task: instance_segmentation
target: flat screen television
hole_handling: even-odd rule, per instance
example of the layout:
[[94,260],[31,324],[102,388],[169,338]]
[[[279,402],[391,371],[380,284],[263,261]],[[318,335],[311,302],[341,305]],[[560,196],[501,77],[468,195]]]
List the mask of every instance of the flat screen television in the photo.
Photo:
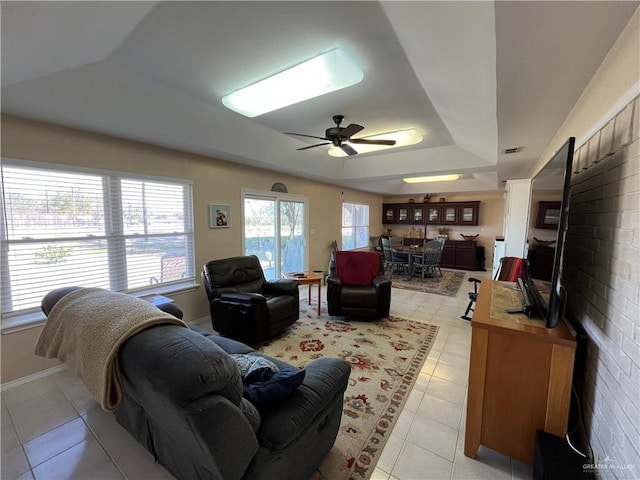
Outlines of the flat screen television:
[[559,323],[562,317],[565,298],[562,288],[562,273],[566,232],[568,228],[568,217],[571,188],[571,178],[575,141],[575,137],[570,137],[537,174],[532,180],[532,190],[557,188],[561,190],[561,201],[558,222],[555,239],[555,254],[554,252],[549,296],[542,295],[529,274],[529,269],[524,269],[524,274],[519,283],[523,296],[523,302],[530,311],[534,309],[543,317],[547,328],[553,328]]

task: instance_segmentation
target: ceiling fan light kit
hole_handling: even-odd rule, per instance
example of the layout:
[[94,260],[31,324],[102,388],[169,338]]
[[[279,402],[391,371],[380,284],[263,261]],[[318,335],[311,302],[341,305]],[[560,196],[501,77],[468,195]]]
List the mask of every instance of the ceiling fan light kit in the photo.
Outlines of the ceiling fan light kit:
[[336,48],[263,80],[235,91],[223,97],[222,102],[226,107],[250,118],[341,89],[345,88],[358,83],[363,79],[364,74],[348,57],[341,49]]
[[[350,143],[358,143],[358,153],[368,153],[385,149],[392,147],[397,147],[413,145],[422,141],[423,136],[418,134],[416,130],[412,128],[368,136],[350,140]],[[330,156],[338,157],[342,157],[346,156],[342,149],[336,148],[330,148],[328,152]],[[362,139],[368,142],[382,140],[394,141],[395,145],[367,143],[363,142]]]
[[357,144],[374,145],[381,145],[390,146],[395,145],[396,141],[389,139],[367,139],[363,138],[353,139],[351,137],[364,129],[363,125],[351,124],[345,127],[341,127],[340,125],[344,119],[344,115],[334,115],[333,120],[336,125],[325,130],[325,136],[323,137],[299,133],[285,132],[285,134],[325,140],[325,142],[303,147],[296,149],[299,151],[331,144],[335,147],[341,149],[347,156],[356,155],[359,153],[347,143]]

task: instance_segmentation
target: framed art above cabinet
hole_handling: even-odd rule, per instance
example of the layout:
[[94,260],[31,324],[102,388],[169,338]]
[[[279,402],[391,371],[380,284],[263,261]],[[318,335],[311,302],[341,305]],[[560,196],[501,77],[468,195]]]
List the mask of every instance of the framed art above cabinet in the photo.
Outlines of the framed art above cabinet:
[[558,228],[560,215],[561,202],[557,201],[540,201],[538,204],[538,213],[535,228],[544,229],[555,230]]

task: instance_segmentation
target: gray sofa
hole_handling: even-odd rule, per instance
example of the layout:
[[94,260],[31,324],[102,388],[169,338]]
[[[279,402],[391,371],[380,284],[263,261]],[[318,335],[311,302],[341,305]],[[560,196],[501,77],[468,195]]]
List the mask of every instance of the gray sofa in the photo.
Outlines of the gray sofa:
[[[127,340],[120,348],[118,357],[124,385],[124,399],[115,412],[117,421],[154,455],[158,462],[179,479],[224,479],[307,480],[333,445],[340,425],[344,394],[350,372],[349,363],[337,358],[320,358],[306,365],[303,383],[282,401],[255,406],[243,396],[243,385],[240,370],[230,354],[258,354],[251,348],[239,342],[208,333],[195,327],[187,328],[175,325],[158,325],[146,329]],[[47,294],[42,304],[45,314],[68,289],[62,289]],[[282,369],[292,367],[277,359],[264,356]]]

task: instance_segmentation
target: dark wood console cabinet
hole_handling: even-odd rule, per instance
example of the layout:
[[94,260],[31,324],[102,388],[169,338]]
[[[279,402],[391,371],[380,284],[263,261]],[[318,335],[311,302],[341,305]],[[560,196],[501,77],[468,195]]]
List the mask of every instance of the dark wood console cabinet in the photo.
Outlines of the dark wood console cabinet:
[[460,241],[456,240],[448,240],[445,242],[440,261],[440,266],[446,268],[451,268],[469,270],[477,270],[477,243],[474,241],[468,241],[464,240]]

